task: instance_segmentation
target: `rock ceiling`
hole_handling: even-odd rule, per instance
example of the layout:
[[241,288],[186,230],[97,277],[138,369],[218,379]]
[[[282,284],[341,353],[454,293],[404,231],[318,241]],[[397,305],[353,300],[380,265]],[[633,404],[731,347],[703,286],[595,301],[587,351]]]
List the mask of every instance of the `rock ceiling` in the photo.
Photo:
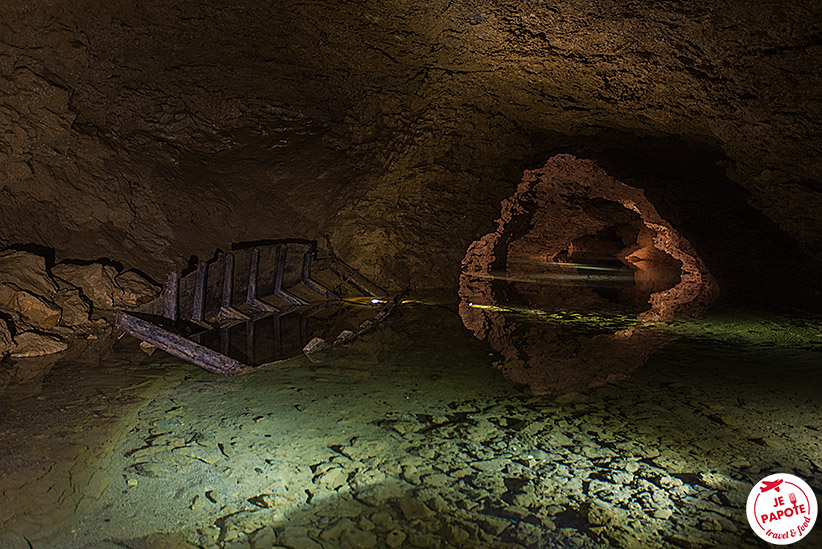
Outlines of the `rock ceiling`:
[[822,72],[822,9],[818,2],[627,2],[612,0],[558,2],[408,1],[366,2],[113,2],[94,7],[83,1],[11,0],[0,11],[0,244],[30,243],[54,249],[57,257],[109,258],[162,279],[167,269],[235,242],[286,236],[327,238],[337,252],[381,280],[396,286],[454,286],[467,244],[492,229],[501,199],[511,194],[526,168],[540,166],[554,153],[567,152],[593,160],[624,183],[643,188],[650,202],[694,244],[723,287],[755,294],[762,285],[812,287],[802,273],[814,272],[822,255]]

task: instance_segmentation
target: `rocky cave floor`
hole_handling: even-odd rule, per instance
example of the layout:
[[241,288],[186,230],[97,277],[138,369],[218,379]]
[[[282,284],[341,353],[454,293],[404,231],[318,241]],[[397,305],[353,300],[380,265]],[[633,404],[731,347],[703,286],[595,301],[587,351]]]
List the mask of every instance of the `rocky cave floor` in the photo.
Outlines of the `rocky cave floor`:
[[[822,494],[822,444],[819,437],[822,323],[818,316],[720,308],[701,318],[667,327],[678,336],[628,379],[553,399],[537,397],[507,381],[491,364],[488,348],[465,331],[451,306],[407,306],[387,323],[354,343],[237,378],[220,378],[159,353],[147,357],[126,337],[103,353],[101,343],[26,378],[26,361],[1,365],[15,377],[0,397],[1,478],[0,547],[203,548],[292,547],[765,547],[746,524],[744,505],[753,483],[778,470],[797,474]],[[800,546],[820,544],[822,533],[814,532]]]

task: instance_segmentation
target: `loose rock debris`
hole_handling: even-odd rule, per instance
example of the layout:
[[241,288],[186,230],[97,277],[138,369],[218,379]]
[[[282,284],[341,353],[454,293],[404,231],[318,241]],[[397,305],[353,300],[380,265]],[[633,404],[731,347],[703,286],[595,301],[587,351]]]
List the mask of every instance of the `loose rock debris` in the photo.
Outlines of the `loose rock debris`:
[[[764,546],[746,524],[744,504],[753,483],[774,471],[791,470],[818,491],[821,483],[817,352],[796,347],[817,325],[805,317],[787,339],[784,318],[754,322],[751,316],[720,316],[676,329],[703,338],[669,344],[631,378],[577,394],[550,399],[534,397],[511,385],[491,364],[485,347],[454,328],[460,319],[427,307],[423,324],[413,306],[354,345],[331,348],[317,364],[304,359],[237,378],[217,378],[190,366],[165,363],[157,370],[177,375],[162,383],[113,437],[105,463],[96,467],[92,488],[83,483],[71,488],[83,500],[62,524],[50,514],[56,534],[36,540],[38,547],[92,547],[111,542],[133,548],[161,542],[177,547],[641,547]],[[777,358],[790,359],[775,384],[766,367]]]
[[725,466],[731,456],[751,455],[706,439],[689,453],[668,439],[676,429],[674,418],[663,419],[665,410],[648,402],[635,403],[648,414],[639,429],[645,435],[636,440],[627,421],[613,418],[601,407],[605,404],[582,397],[547,406],[543,401],[515,398],[448,403],[439,413],[390,412],[360,435],[331,437],[342,442],[319,447],[318,428],[309,424],[306,438],[274,436],[266,431],[278,420],[273,415],[256,422],[252,413],[238,417],[222,417],[211,433],[173,419],[133,431],[128,438],[140,445],[127,452],[123,474],[126,487],[135,479],[150,492],[171,481],[181,502],[187,502],[187,541],[198,547],[269,547],[272,542],[281,547],[601,547],[665,546],[676,547],[755,545],[742,512],[751,483]]

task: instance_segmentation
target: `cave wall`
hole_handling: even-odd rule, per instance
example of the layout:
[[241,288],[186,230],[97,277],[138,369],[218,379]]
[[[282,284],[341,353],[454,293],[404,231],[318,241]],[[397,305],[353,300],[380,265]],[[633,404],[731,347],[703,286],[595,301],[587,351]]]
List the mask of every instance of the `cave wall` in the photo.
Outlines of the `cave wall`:
[[[750,276],[739,290],[752,295],[763,284],[813,288],[815,283],[802,280],[822,256],[822,108],[817,89],[821,89],[822,7],[810,0],[791,3],[571,1],[558,3],[458,1],[246,2],[60,2],[11,0],[0,8],[0,241],[5,244],[34,243],[54,248],[57,257],[112,258],[161,278],[168,268],[238,241],[287,236],[326,237],[342,256],[392,286],[439,287],[456,284],[460,258],[471,241],[492,228],[500,200],[509,195],[527,167],[539,166],[552,154],[564,151],[595,160],[620,181],[644,188],[649,200],[693,242],[719,280]],[[789,265],[773,280],[774,242]],[[729,249],[738,242],[750,267],[743,274]],[[706,168],[695,175],[688,157],[701,159]],[[749,224],[763,235],[758,240],[742,236]],[[642,162],[625,163],[626,152]]]

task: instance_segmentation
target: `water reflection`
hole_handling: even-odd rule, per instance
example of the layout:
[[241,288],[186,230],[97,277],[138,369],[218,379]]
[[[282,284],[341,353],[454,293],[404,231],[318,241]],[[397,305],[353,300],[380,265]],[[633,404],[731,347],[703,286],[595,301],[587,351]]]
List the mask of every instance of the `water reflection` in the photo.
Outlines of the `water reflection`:
[[13,400],[20,400],[42,394],[42,387],[45,376],[60,359],[60,354],[41,357],[27,358],[13,362],[9,361],[0,367],[0,395]]
[[459,313],[464,325],[479,339],[487,342],[502,357],[494,363],[508,378],[517,383],[528,385],[535,394],[554,395],[579,391],[626,378],[670,339],[670,335],[653,325],[639,321],[634,316],[613,310],[593,313],[581,310],[535,307],[531,305],[512,306],[506,304],[516,301],[512,288],[503,286],[504,282],[487,278],[463,275],[461,279]]

